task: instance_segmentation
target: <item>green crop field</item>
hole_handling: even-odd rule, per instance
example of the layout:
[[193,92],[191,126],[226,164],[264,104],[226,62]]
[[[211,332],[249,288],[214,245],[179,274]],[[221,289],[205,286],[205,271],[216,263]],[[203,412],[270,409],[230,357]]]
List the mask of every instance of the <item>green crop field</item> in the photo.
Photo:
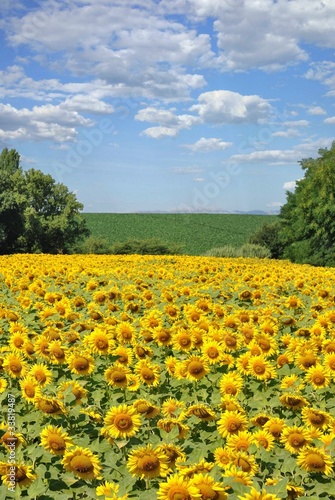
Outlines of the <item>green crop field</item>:
[[276,220],[275,215],[213,214],[152,214],[96,213],[83,213],[93,237],[106,239],[111,244],[118,242],[123,242],[129,239],[145,239],[156,238],[168,243],[177,243],[183,245],[182,252],[191,255],[199,255],[214,247],[226,245],[241,246],[255,230],[264,223]]

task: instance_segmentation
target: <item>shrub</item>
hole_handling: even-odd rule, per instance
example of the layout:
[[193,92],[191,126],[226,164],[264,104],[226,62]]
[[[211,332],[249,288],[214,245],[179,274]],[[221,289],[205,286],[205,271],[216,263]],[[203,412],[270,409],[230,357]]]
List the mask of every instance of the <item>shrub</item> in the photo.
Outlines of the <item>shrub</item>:
[[158,239],[150,239],[144,240],[134,239],[130,239],[124,242],[118,242],[111,246],[111,254],[130,254],[153,255],[166,255],[170,254],[175,255],[181,253],[182,245],[174,244],[163,242]]
[[243,257],[256,258],[271,258],[271,252],[264,246],[247,243],[241,247],[237,248],[230,245],[226,245],[222,247],[216,247],[211,249],[207,251],[204,255],[209,256],[231,258]]
[[275,258],[277,259],[282,257],[284,248],[283,244],[280,239],[280,225],[277,221],[273,223],[266,223],[261,226],[256,232],[249,237],[248,243],[256,245],[260,245],[267,248],[270,252],[271,258]]
[[74,248],[74,253],[83,254],[111,254],[111,247],[107,240],[103,238],[99,238],[91,236],[91,237],[87,238],[83,243]]

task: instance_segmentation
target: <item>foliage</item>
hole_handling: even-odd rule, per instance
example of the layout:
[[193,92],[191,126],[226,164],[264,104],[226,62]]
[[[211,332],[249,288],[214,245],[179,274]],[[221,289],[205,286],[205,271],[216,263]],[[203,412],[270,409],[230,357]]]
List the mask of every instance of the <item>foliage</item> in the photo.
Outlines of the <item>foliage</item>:
[[279,216],[267,215],[232,214],[181,213],[173,214],[160,213],[156,214],[148,213],[84,213],[83,215],[91,232],[92,236],[106,239],[111,246],[115,242],[124,242],[130,239],[145,239],[156,238],[171,244],[183,244],[183,253],[190,255],[199,255],[214,247],[226,245],[240,246],[247,242],[249,236],[253,233],[266,221],[271,222],[276,220]]
[[248,242],[252,244],[260,245],[267,248],[270,252],[270,256],[277,259],[282,257],[284,248],[282,243],[280,239],[280,225],[277,220],[276,222],[266,223],[262,225],[249,237]]
[[111,254],[111,246],[108,242],[106,238],[102,238],[90,236],[80,244],[74,247],[73,253],[86,254]]
[[175,244],[171,244],[161,241],[158,239],[153,238],[145,240],[137,239],[130,239],[124,242],[117,242],[112,245],[110,253],[117,255],[126,254],[155,255],[166,255],[170,254],[175,255],[181,253],[182,245]]
[[77,201],[75,194],[69,191],[67,187],[60,183],[56,183],[51,175],[43,173],[39,170],[31,169],[24,172],[19,163],[20,157],[16,151],[5,148],[0,155],[0,253],[31,252],[56,253],[67,253],[78,239],[83,238],[89,234],[86,224],[79,211],[83,209],[82,204]]
[[264,246],[259,245],[255,244],[247,243],[242,246],[238,248],[228,245],[221,247],[216,247],[210,250],[205,253],[206,256],[224,257],[235,258],[241,257],[260,258],[270,258],[271,254],[270,250]]
[[284,253],[284,258],[288,258],[294,262],[309,263],[313,265],[328,266],[335,266],[335,186],[334,182],[335,174],[335,141],[329,150],[321,148],[318,152],[319,156],[316,160],[311,158],[303,159],[300,163],[302,168],[305,172],[304,178],[298,181],[294,193],[287,193],[287,202],[281,209],[280,215],[281,229],[281,239],[285,248]]
[[[227,259],[181,256],[16,255],[0,257],[0,329],[0,360],[1,364],[0,395],[2,418],[0,425],[0,498],[36,498],[45,500],[146,498],[150,500],[176,498],[238,500],[266,498],[270,500],[333,498],[335,487],[334,467],[335,461],[334,380],[335,376],[334,309],[335,288],[332,270],[273,260]],[[9,457],[15,464],[14,474],[9,468]],[[9,488],[14,475],[13,493]]]

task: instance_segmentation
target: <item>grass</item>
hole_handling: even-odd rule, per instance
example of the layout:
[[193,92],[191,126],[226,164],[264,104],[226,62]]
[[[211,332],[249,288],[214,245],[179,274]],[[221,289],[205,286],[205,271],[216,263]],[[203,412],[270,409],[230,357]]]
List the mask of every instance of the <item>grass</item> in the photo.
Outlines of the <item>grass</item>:
[[92,236],[98,238],[104,238],[111,244],[125,241],[132,238],[145,239],[157,238],[168,243],[183,244],[183,253],[190,255],[200,255],[214,247],[218,247],[226,245],[239,246],[243,245],[251,234],[255,232],[263,223],[276,221],[276,216],[268,215],[220,214],[137,214],[133,213],[127,214],[121,213],[83,213],[86,220]]

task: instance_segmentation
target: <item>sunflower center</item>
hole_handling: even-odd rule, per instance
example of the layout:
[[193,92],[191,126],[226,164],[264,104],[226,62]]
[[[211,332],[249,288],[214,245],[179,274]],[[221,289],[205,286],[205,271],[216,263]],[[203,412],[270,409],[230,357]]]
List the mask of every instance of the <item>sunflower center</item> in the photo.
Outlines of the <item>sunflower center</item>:
[[119,429],[123,430],[127,430],[131,428],[132,426],[132,419],[128,415],[120,414],[122,415],[117,415],[114,420],[114,425]]
[[101,350],[108,348],[108,341],[105,339],[98,339],[96,342],[96,347]]
[[185,336],[180,338],[179,342],[181,346],[185,347],[191,344],[191,339],[187,336]]
[[168,500],[191,500],[191,496],[190,495],[185,488],[178,486],[171,488],[167,496]]
[[15,478],[15,482],[18,483],[22,482],[27,479],[27,477],[26,473],[18,468],[16,469]]
[[229,432],[237,432],[241,425],[240,422],[234,421],[235,422],[231,422],[228,424],[228,428]]
[[46,375],[45,373],[41,371],[42,372],[37,372],[35,375],[35,377],[36,381],[42,384],[43,383],[46,381]]
[[84,371],[88,369],[89,367],[89,361],[85,358],[81,356],[79,356],[75,359],[74,363],[74,366],[77,371]]
[[148,412],[150,409],[150,407],[145,403],[140,403],[136,408],[137,410],[140,414],[144,414]]
[[310,422],[315,425],[322,425],[324,424],[326,420],[325,416],[324,416],[320,414],[313,414],[310,418]]
[[263,374],[265,371],[265,366],[262,364],[255,364],[254,369],[255,373],[259,374]]
[[313,379],[312,379],[315,385],[322,385],[325,381],[325,377],[321,372],[317,372],[319,373],[314,374]]
[[218,493],[213,490],[210,485],[204,484],[198,485],[198,487],[200,491],[202,496],[201,498],[205,500],[214,500],[218,498]]
[[243,472],[247,472],[246,473],[250,472],[252,467],[251,466],[249,462],[246,459],[242,458],[238,458],[236,461],[236,466],[238,466],[242,468]]
[[10,370],[14,373],[20,373],[22,369],[22,367],[21,363],[17,361],[14,361],[10,363]]
[[203,372],[204,367],[203,367],[202,363],[201,363],[197,361],[194,361],[189,364],[188,369],[190,374],[197,375]]
[[120,371],[116,371],[112,376],[113,381],[117,383],[121,383],[126,381],[126,376],[124,372]]
[[214,347],[210,347],[207,351],[207,355],[212,359],[214,359],[219,356],[219,354],[218,350]]
[[[236,347],[237,343],[236,339],[233,337],[226,337],[225,342],[227,346],[231,348]],[[231,327],[234,327],[230,325],[228,325]]]
[[259,341],[259,346],[260,346],[262,350],[266,352],[270,350],[271,346],[269,342],[270,341],[268,341],[264,339]]
[[35,388],[33,387],[27,387],[24,389],[26,396],[27,396],[31,398],[33,398],[35,395]]
[[138,467],[142,470],[150,472],[158,469],[160,465],[159,459],[156,456],[152,455],[145,455],[139,459],[138,462]]
[[142,376],[144,380],[149,381],[151,381],[155,379],[155,375],[153,371],[148,368],[145,368],[142,372]]
[[300,434],[296,433],[294,433],[290,436],[289,441],[290,443],[293,448],[299,448],[303,446],[306,442],[305,438]]
[[49,439],[49,445],[52,450],[57,451],[64,450],[66,446],[65,443],[64,439],[57,435],[51,435]]
[[70,464],[72,469],[80,473],[87,473],[92,472],[94,468],[90,458],[83,455],[79,455],[72,458]]
[[65,355],[64,350],[59,347],[55,347],[53,350],[53,354],[56,359],[64,359]]
[[324,468],[325,464],[323,458],[316,453],[310,453],[306,458],[306,464],[307,462],[309,466],[315,470],[320,470]]

